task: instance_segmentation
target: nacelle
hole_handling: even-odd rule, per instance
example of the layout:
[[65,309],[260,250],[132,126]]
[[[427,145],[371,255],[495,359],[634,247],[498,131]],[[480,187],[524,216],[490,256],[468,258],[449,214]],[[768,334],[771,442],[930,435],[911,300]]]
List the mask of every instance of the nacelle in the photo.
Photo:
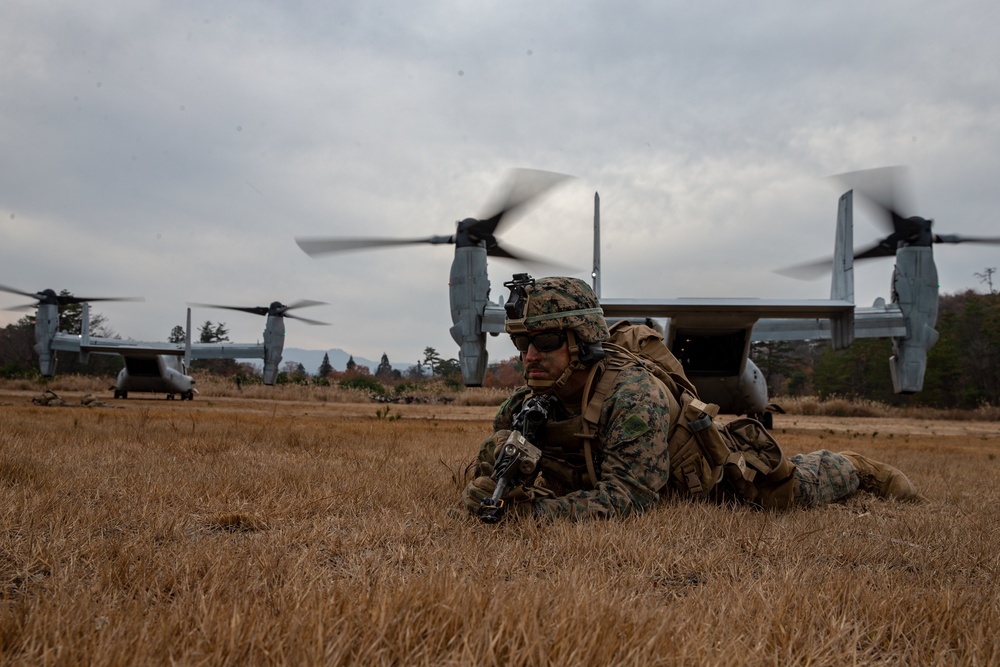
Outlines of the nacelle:
[[911,394],[922,390],[927,361],[927,354],[937,341],[938,333],[935,328],[938,312],[938,277],[930,246],[907,246],[897,249],[896,266],[893,277],[893,302],[897,302],[906,322],[907,336],[900,338],[892,338],[894,353],[890,360],[890,368],[895,393]]
[[449,292],[451,313],[453,324],[449,332],[459,348],[459,360],[465,386],[481,386],[485,377],[488,361],[485,335],[482,330],[483,313],[489,301],[490,284],[487,275],[487,252],[483,245],[456,247],[449,280]]
[[285,334],[285,327],[284,318],[279,315],[268,314],[264,334],[263,381],[265,385],[273,385],[277,378],[282,357]]
[[56,369],[56,354],[52,346],[53,341],[58,330],[59,320],[57,304],[40,303],[37,309],[35,327],[35,343],[34,348],[39,358],[39,367],[41,375],[47,377],[54,376]]

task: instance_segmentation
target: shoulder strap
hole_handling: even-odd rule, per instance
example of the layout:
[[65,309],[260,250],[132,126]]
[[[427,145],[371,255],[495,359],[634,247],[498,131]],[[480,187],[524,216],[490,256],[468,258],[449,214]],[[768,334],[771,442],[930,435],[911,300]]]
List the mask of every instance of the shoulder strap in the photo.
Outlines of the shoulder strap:
[[[613,391],[619,374],[626,368],[636,365],[645,367],[642,359],[627,349],[605,341],[604,346],[614,354],[609,358],[592,368],[583,393],[581,409],[582,419],[582,431],[578,436],[583,440],[583,450],[588,476],[592,486],[596,485],[597,477],[594,463],[592,443],[597,431],[597,427],[604,404]],[[676,424],[680,408],[675,395],[677,388],[664,381],[669,408],[669,424],[668,437]],[[599,367],[603,371],[595,389],[590,390]],[[651,373],[655,377],[663,382],[663,378]]]
[[[604,402],[610,393],[620,371],[620,367],[612,367],[604,361],[593,366],[590,370],[581,400],[582,429],[578,436],[583,440],[583,450],[587,471],[588,481],[592,489],[596,484],[598,479],[594,462],[592,447],[592,441],[596,433],[596,428]],[[591,388],[595,377],[600,368],[604,371],[591,397]]]

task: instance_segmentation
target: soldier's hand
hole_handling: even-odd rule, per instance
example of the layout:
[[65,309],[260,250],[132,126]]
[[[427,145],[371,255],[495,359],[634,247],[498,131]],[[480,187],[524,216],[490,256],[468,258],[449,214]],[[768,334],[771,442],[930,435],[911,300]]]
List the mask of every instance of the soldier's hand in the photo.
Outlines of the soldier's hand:
[[494,432],[492,436],[492,443],[493,445],[492,450],[494,463],[495,462],[503,448],[509,438],[511,431],[507,429],[503,429]]
[[478,513],[482,501],[492,496],[496,488],[496,483],[490,476],[478,476],[468,484],[462,495],[462,500],[464,504],[471,513]]

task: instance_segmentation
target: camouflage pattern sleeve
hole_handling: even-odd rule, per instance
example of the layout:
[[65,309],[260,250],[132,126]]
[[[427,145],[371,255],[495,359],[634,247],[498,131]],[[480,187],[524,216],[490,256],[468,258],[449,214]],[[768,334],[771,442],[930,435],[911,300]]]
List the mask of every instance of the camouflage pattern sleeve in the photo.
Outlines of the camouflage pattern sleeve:
[[595,488],[575,491],[559,497],[537,499],[532,503],[535,517],[580,519],[622,517],[648,510],[658,502],[660,492],[669,482],[669,458],[667,436],[669,421],[669,406],[663,385],[641,368],[631,367],[621,371],[612,395],[605,401],[598,426],[598,436],[603,454],[599,475],[601,479]]
[[499,444],[505,442],[512,424],[514,414],[519,411],[522,404],[531,391],[525,386],[517,389],[500,407],[494,418],[493,433],[482,441],[477,457],[477,461],[494,464],[494,452]]

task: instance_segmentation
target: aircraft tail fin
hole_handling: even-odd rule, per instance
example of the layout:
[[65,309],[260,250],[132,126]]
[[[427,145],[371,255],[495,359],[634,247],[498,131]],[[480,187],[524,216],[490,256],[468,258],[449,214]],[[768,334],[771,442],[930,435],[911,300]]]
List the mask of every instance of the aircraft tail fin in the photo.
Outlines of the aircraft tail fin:
[[191,328],[191,308],[187,308],[185,335],[185,352],[183,360],[184,372],[186,374],[190,372],[191,359],[192,353]]
[[600,279],[601,269],[600,240],[600,202],[599,193],[595,192],[594,201],[594,223],[593,256],[593,264],[591,277],[593,282],[592,286],[597,297],[600,299],[601,293],[601,283]]
[[79,354],[79,359],[80,363],[87,363],[89,359],[89,353],[85,350],[90,343],[89,318],[89,302],[82,302],[81,327],[81,344]]
[[[853,243],[853,191],[847,191],[839,199],[830,299],[835,300],[854,302]],[[853,343],[855,337],[854,324],[854,313],[852,309],[831,320],[831,339],[835,349],[844,349]]]

